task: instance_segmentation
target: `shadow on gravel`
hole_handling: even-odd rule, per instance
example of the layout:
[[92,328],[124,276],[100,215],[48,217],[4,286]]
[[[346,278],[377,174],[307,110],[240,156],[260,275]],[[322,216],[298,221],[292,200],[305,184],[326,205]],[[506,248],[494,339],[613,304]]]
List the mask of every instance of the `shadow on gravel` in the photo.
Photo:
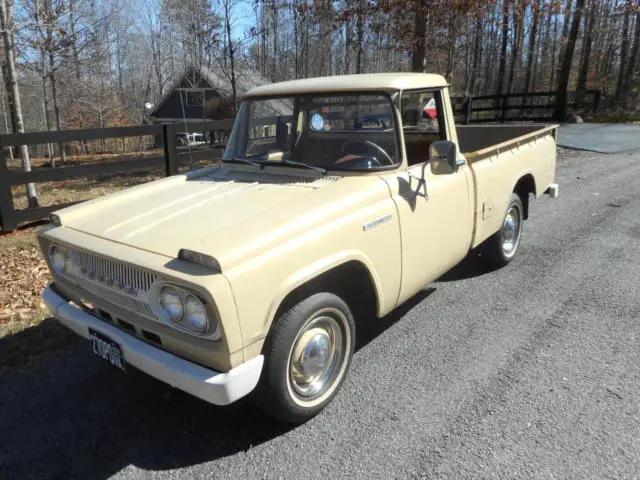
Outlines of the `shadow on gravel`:
[[[153,471],[189,467],[247,451],[254,447],[284,434],[294,428],[271,419],[256,409],[248,398],[226,407],[215,407],[168,386],[132,369],[124,375],[93,357],[89,342],[83,341],[24,372],[0,381],[0,437],[8,441],[0,444],[0,478],[107,478],[131,465]],[[371,322],[359,330],[358,351],[399,321],[405,314],[436,290],[429,287],[385,317]]]
[[375,318],[368,322],[357,322],[356,343],[355,350],[356,352],[363,348],[376,338],[394,325],[408,313],[412,309],[437,290],[429,287],[424,289],[393,311],[384,317],[379,319]]
[[474,252],[470,252],[460,263],[455,266],[436,281],[437,282],[452,282],[480,276],[493,272],[495,269],[486,265],[478,254]]
[[59,324],[54,318],[50,317],[35,325],[0,338],[0,379],[11,374],[12,375],[36,362],[43,353],[66,348],[81,340],[78,336]]

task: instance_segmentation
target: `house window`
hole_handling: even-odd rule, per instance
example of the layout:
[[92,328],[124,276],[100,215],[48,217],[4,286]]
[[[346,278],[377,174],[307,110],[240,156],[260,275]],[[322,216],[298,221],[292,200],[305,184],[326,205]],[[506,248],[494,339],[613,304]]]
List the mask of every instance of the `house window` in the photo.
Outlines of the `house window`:
[[186,106],[202,106],[203,104],[203,92],[201,91],[186,91],[186,100],[185,102]]

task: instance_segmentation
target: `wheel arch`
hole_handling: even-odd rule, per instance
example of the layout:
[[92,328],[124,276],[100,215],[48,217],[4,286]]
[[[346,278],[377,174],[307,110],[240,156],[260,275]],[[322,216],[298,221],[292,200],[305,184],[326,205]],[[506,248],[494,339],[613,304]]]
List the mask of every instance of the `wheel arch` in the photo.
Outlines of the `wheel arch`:
[[523,217],[526,221],[528,217],[529,209],[529,201],[531,193],[532,194],[537,197],[536,182],[534,176],[531,172],[527,172],[521,174],[512,191],[520,196],[523,206]]
[[316,264],[304,271],[290,277],[283,292],[273,303],[270,309],[265,328],[267,335],[273,323],[278,316],[299,301],[314,293],[325,291],[334,293],[344,299],[351,309],[355,317],[370,314],[378,316],[384,307],[382,297],[381,285],[371,265],[363,256],[350,255],[341,258],[322,262],[322,266]]

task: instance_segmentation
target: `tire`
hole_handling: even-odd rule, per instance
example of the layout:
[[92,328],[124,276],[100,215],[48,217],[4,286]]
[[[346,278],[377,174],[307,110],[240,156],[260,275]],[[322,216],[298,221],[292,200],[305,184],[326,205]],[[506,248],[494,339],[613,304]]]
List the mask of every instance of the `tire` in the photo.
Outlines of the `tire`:
[[499,268],[508,264],[515,256],[520,243],[522,231],[524,215],[524,210],[522,202],[520,198],[517,194],[513,193],[503,220],[502,227],[482,244],[480,251],[483,261],[492,267]]
[[277,319],[270,332],[263,350],[265,360],[262,375],[253,397],[257,404],[268,414],[286,423],[302,423],[316,415],[328,405],[337,393],[345,378],[350,365],[355,343],[355,323],[350,309],[341,298],[331,293],[317,293],[306,298],[287,310]]

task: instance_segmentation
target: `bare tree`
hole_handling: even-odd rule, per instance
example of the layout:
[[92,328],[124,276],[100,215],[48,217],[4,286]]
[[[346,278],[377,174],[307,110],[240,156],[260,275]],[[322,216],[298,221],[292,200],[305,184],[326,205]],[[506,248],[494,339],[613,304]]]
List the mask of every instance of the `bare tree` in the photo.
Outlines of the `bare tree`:
[[504,79],[506,71],[507,51],[509,28],[509,20],[510,2],[513,0],[503,0],[502,23],[502,29],[501,46],[499,62],[498,77],[498,86],[496,92],[499,95],[504,93],[503,89],[504,87]]
[[575,47],[580,27],[581,16],[585,0],[576,0],[575,11],[573,17],[570,31],[568,37],[558,81],[558,85],[556,101],[556,106],[553,115],[554,120],[559,121],[564,121],[565,119],[568,101],[568,88]]
[[[12,119],[14,133],[24,133],[24,125],[21,100],[16,72],[14,44],[14,30],[15,26],[12,13],[12,5],[7,3],[7,0],[0,0],[0,26],[2,37],[5,57],[3,63],[3,72],[9,96],[9,107]],[[33,183],[26,184],[26,193],[29,207],[37,207],[38,203],[36,189]],[[27,172],[31,171],[31,165],[28,148],[25,144],[19,147],[23,170]]]

